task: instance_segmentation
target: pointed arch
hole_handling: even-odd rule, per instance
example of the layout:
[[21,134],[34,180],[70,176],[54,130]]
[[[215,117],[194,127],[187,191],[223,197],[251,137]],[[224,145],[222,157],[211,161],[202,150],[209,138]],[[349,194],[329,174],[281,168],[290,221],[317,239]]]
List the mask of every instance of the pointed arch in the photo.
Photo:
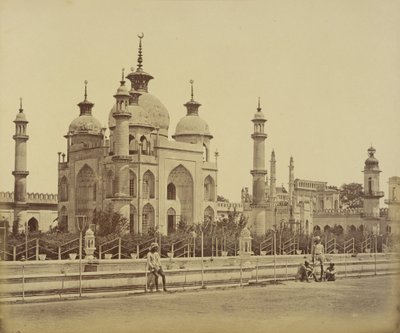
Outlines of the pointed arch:
[[146,199],[150,199],[155,198],[155,178],[153,173],[149,170],[148,170],[144,173],[143,177],[142,194],[142,198]]
[[167,234],[170,234],[175,232],[176,228],[176,211],[172,207],[168,209],[167,214]]
[[149,143],[147,139],[143,134],[140,139],[141,145],[142,143],[141,153],[145,155],[148,155],[149,153]]
[[204,182],[204,200],[207,201],[215,201],[215,183],[213,179],[209,174],[205,179]]
[[76,180],[76,214],[89,216],[87,217],[91,220],[92,212],[95,206],[96,193],[96,189],[95,174],[92,168],[91,169],[86,163],[80,170],[77,175]]
[[67,201],[68,201],[68,181],[66,176],[64,176],[61,178],[60,185],[60,201],[64,202]]
[[147,203],[143,208],[142,213],[142,234],[146,234],[149,232],[150,228],[154,228],[155,227],[154,210],[153,206],[151,204]]
[[30,233],[39,231],[39,225],[38,220],[34,217],[33,217],[28,220],[28,232]]
[[205,222],[207,220],[214,221],[214,216],[215,216],[213,208],[210,206],[208,206],[204,211],[204,218]]
[[331,231],[331,227],[329,225],[325,225],[324,229],[324,233],[329,233]]
[[207,161],[208,163],[209,159],[209,151],[207,146],[204,142],[203,144],[203,161]]
[[176,188],[174,184],[173,183],[169,183],[167,186],[167,200],[176,200]]
[[191,224],[193,220],[193,191],[194,185],[193,178],[189,170],[185,168],[181,163],[171,171],[168,177],[168,184],[173,183],[176,189],[176,200],[179,202],[181,218]]

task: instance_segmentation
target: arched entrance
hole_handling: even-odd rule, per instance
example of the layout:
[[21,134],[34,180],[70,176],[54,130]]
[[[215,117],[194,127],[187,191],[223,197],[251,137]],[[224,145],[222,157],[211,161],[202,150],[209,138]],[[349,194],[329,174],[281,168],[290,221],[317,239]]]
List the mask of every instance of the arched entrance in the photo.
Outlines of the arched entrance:
[[28,224],[28,232],[30,232],[28,233],[35,232],[39,231],[39,227],[38,222],[36,218],[32,217],[33,218],[29,219]]
[[167,212],[167,234],[170,234],[175,232],[176,228],[176,212],[173,208],[169,208]]
[[168,178],[168,184],[172,183],[175,185],[176,193],[176,200],[179,201],[180,211],[181,220],[183,220],[190,224],[193,222],[193,181],[192,177],[190,173],[186,168],[180,165],[172,170]]

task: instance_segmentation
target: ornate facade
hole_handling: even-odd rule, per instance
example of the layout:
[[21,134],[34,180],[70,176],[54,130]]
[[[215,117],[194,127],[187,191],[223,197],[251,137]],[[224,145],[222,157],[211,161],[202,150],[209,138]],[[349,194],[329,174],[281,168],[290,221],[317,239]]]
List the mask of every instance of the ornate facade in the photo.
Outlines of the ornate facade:
[[217,213],[217,195],[216,191],[217,163],[210,160],[211,141],[213,137],[206,122],[198,115],[201,104],[194,100],[193,81],[191,81],[191,98],[185,105],[187,113],[178,123],[172,140],[168,139],[170,121],[169,114],[165,107],[156,97],[149,93],[148,83],[154,77],[143,70],[142,37],[140,35],[137,69],[126,76],[130,83],[130,89],[126,85],[124,72],[116,93],[114,94],[115,102],[110,112],[108,120],[109,138],[105,136],[106,129],[101,127],[100,123],[92,114],[93,103],[87,100],[86,85],[84,100],[78,104],[80,111],[79,115],[70,125],[66,136],[67,142],[67,153],[59,162],[59,220],[71,230],[75,229],[75,215],[85,215],[91,218],[95,210],[105,210],[109,207],[121,213],[130,220],[130,232],[144,234],[151,228],[158,228],[164,235],[174,231],[179,221],[184,221],[190,224],[203,222],[205,215],[214,218]]

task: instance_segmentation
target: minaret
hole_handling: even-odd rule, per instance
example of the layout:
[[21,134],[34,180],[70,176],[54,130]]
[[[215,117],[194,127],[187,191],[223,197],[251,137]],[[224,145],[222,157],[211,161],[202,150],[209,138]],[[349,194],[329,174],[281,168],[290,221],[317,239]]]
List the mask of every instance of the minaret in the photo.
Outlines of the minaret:
[[22,108],[22,98],[20,98],[20,108],[15,120],[14,119],[15,127],[15,135],[12,137],[15,141],[15,167],[12,173],[15,179],[14,182],[14,225],[17,228],[13,231],[17,231],[19,227],[24,225],[26,222],[24,213],[27,208],[27,199],[26,178],[29,173],[27,170],[27,142],[29,137],[26,133],[28,122]]
[[128,186],[125,181],[129,178],[129,168],[123,168],[128,164],[131,159],[129,155],[129,119],[131,118],[131,114],[128,110],[129,101],[131,96],[125,86],[124,75],[124,68],[122,71],[122,79],[120,82],[120,86],[114,96],[116,100],[116,106],[113,115],[116,124],[114,130],[115,154],[112,158],[116,166],[117,189],[115,189],[114,194],[115,197],[129,197]]
[[257,234],[262,235],[265,233],[266,216],[265,213],[266,202],[265,189],[265,179],[267,172],[265,168],[265,142],[267,135],[264,131],[264,127],[266,120],[263,113],[261,112],[260,101],[259,97],[257,110],[252,121],[254,124],[254,131],[251,137],[253,140],[253,170],[251,170],[251,174],[253,177],[253,195],[252,208],[254,216],[253,217],[253,221]]
[[379,175],[381,171],[379,169],[379,162],[374,155],[376,151],[372,146],[368,150],[369,157],[366,159],[363,172],[364,174],[364,215],[367,217],[379,217],[379,212],[380,208],[379,201],[384,195],[384,191],[380,191],[379,180]]
[[294,205],[294,163],[292,155],[290,158],[289,169],[289,204],[292,208]]
[[275,154],[274,150],[272,150],[270,164],[270,198],[272,203],[274,204],[276,200],[276,163]]
[[252,121],[254,124],[254,131],[251,137],[253,140],[253,170],[250,171],[253,177],[253,205],[265,204],[265,175],[267,174],[267,170],[265,168],[265,142],[267,135],[264,131],[264,125],[267,120],[265,119],[264,115],[261,111],[260,102],[260,98],[258,101],[258,107],[256,112]]

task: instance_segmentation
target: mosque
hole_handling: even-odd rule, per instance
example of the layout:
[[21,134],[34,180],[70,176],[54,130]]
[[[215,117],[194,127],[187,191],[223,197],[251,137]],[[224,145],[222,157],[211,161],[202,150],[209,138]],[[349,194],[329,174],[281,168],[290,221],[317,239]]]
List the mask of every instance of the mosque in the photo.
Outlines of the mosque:
[[253,168],[250,172],[253,178],[251,195],[248,188],[243,188],[241,194],[241,200],[243,207],[243,214],[248,217],[248,224],[255,234],[263,235],[270,230],[276,230],[280,228],[287,228],[294,232],[309,234],[325,231],[337,225],[346,231],[358,228],[378,234],[400,232],[400,177],[389,177],[389,199],[385,201],[389,208],[380,208],[380,199],[384,196],[384,192],[380,190],[380,176],[379,162],[375,156],[376,150],[371,146],[368,150],[368,157],[365,162],[364,169],[364,191],[363,195],[364,203],[363,208],[357,209],[342,209],[340,203],[340,192],[337,187],[328,186],[326,182],[298,179],[294,179],[294,159],[290,156],[288,191],[284,186],[276,187],[276,160],[275,151],[272,150],[270,162],[270,172],[269,185],[265,160],[265,141],[267,137],[265,130],[265,124],[267,120],[260,106],[260,99],[257,110],[252,120],[254,127],[251,137],[253,141]]
[[169,112],[161,102],[149,92],[149,82],[154,77],[143,70],[142,39],[141,34],[139,41],[137,68],[126,76],[130,83],[130,89],[126,85],[124,73],[114,96],[115,102],[109,114],[108,124],[110,133],[108,140],[105,135],[105,130],[94,116],[92,111],[94,104],[87,99],[87,88],[85,84],[84,100],[79,103],[79,116],[72,121],[65,136],[67,143],[67,151],[58,162],[59,200],[58,204],[59,224],[69,231],[75,231],[75,215],[86,215],[90,220],[95,210],[105,210],[110,207],[130,220],[130,232],[144,234],[154,227],[164,234],[172,233],[180,220],[190,224],[203,222],[205,216],[215,219],[217,208],[216,182],[217,176],[217,163],[210,158],[212,135],[207,124],[199,115],[200,103],[194,100],[193,81],[191,81],[191,99],[185,103],[186,113],[178,123],[172,140],[168,138],[170,122]]
[[[200,223],[207,217],[213,219],[235,210],[241,212],[248,217],[248,225],[255,234],[264,235],[268,230],[284,226],[293,230],[309,234],[338,224],[346,228],[364,227],[382,232],[400,232],[400,177],[389,177],[387,209],[380,208],[380,200],[384,194],[380,189],[379,178],[380,171],[374,148],[368,149],[368,156],[364,168],[364,209],[341,209],[338,189],[322,181],[294,179],[294,159],[290,157],[288,189],[277,185],[275,150],[271,152],[269,177],[265,161],[266,119],[259,102],[252,121],[255,127],[252,134],[253,144],[252,194],[247,188],[242,188],[241,203],[217,202],[217,151],[213,162],[210,155],[212,135],[207,124],[199,115],[200,102],[195,101],[192,80],[190,100],[184,104],[187,112],[178,123],[170,140],[169,135],[170,120],[168,110],[156,97],[149,93],[149,82],[154,77],[143,69],[142,34],[139,38],[137,68],[125,76],[123,71],[119,87],[113,96],[115,100],[108,118],[109,136],[93,114],[94,104],[88,100],[86,81],[83,101],[78,104],[80,114],[71,123],[65,136],[67,143],[66,153],[58,153],[58,194],[27,193],[27,160],[28,122],[21,105],[15,120],[15,147],[14,192],[0,192],[0,222],[10,227],[17,220],[20,230],[25,225],[31,231],[47,231],[57,219],[60,229],[73,232],[76,228],[75,219],[77,215],[86,215],[90,220],[95,211],[111,209],[119,212],[130,221],[130,232],[144,234],[154,227],[164,234],[173,233],[180,220],[189,224]],[[130,81],[130,88],[126,84],[125,77]]]

